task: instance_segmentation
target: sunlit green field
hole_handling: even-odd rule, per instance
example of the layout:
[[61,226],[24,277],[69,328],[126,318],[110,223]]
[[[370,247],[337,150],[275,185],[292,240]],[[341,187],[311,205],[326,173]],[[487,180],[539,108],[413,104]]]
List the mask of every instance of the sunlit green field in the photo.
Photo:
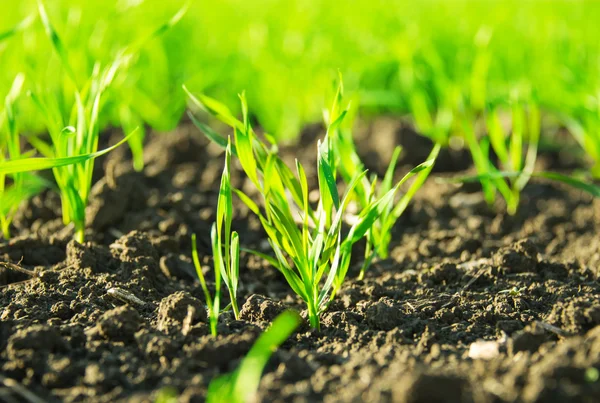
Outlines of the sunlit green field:
[[[338,68],[344,74],[347,90],[354,92],[363,111],[407,115],[426,107],[434,117],[436,111],[482,110],[487,103],[501,103],[517,91],[532,93],[545,112],[557,118],[572,117],[592,131],[598,129],[600,44],[596,23],[600,18],[600,5],[594,1],[418,1],[347,1],[253,1],[225,0],[211,3],[192,1],[183,19],[160,35],[144,40],[186,5],[181,1],[134,0],[104,1],[47,1],[48,15],[65,46],[74,75],[81,84],[92,74],[95,63],[108,64],[123,48],[142,41],[141,50],[121,69],[101,112],[101,121],[119,126],[119,108],[126,106],[151,126],[163,130],[176,126],[185,111],[185,97],[180,85],[186,83],[192,91],[205,92],[236,108],[238,93],[245,89],[253,112],[260,125],[279,136],[293,137],[305,122],[319,120],[321,111],[333,90]],[[44,32],[34,1],[6,2],[0,17],[1,58],[0,95],[5,95],[16,74],[23,71],[27,77],[25,87],[49,92],[68,105],[72,95],[63,65]],[[41,119],[29,103],[24,100],[19,122],[24,128],[41,130]],[[10,32],[25,19],[18,32]]]

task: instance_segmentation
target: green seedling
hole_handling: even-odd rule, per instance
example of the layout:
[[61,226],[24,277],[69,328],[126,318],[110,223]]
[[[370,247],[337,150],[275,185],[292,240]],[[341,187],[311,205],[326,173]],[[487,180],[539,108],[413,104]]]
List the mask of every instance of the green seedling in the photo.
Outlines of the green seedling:
[[[0,155],[0,177],[2,205],[0,212],[2,219],[2,227],[5,238],[9,235],[8,228],[16,209],[21,201],[48,185],[46,182],[30,174],[30,172],[48,169],[53,169],[59,186],[63,186],[67,190],[66,195],[73,206],[81,207],[79,213],[80,217],[84,217],[83,205],[77,203],[78,190],[77,186],[81,183],[81,172],[86,173],[85,166],[89,167],[94,159],[111,151],[126,141],[131,134],[115,145],[106,149],[99,151],[95,148],[80,147],[76,149],[64,145],[64,153],[43,158],[34,158],[20,153],[19,142],[12,110],[12,98],[9,94],[5,115],[9,131],[3,134],[3,149],[6,144],[9,159],[5,158],[4,150]],[[8,174],[13,178],[13,185],[8,189],[5,185],[5,179]],[[69,134],[77,129],[67,127],[59,132],[60,135]],[[83,241],[83,218],[82,219],[78,240]],[[71,136],[66,135],[57,140],[70,144],[66,138]],[[42,149],[50,149],[46,144]],[[91,172],[89,172],[89,181],[91,181]],[[39,145],[45,145],[40,140]],[[79,135],[75,139],[80,140]],[[72,153],[73,149],[78,151]]]
[[[314,209],[309,202],[308,181],[303,166],[296,161],[296,174],[279,158],[275,145],[268,146],[256,136],[248,121],[248,110],[245,97],[241,95],[243,122],[236,119],[226,107],[215,100],[205,96],[196,97],[190,94],[191,101],[231,126],[234,130],[235,147],[231,147],[247,176],[261,196],[263,208],[239,189],[234,189],[237,195],[260,220],[275,254],[274,258],[259,252],[253,252],[266,259],[282,273],[290,286],[307,305],[311,327],[319,329],[319,317],[339,290],[347,274],[353,245],[364,237],[373,224],[389,207],[399,186],[394,187],[380,197],[373,197],[367,206],[361,210],[356,221],[345,237],[342,230],[342,221],[355,189],[367,172],[358,172],[350,182],[343,197],[339,195],[336,183],[335,162],[338,158],[333,147],[333,140],[327,133],[323,142],[319,142],[317,164],[320,201]],[[225,139],[194,119],[202,131],[212,140],[221,145],[225,144]],[[342,121],[347,112],[343,111],[329,124],[328,133],[333,132]],[[299,215],[299,224],[294,218]]]
[[[46,32],[74,88],[74,97],[75,101],[68,118],[65,118],[64,107],[57,99],[42,91],[30,93],[32,100],[45,120],[50,137],[50,143],[34,136],[30,137],[30,143],[43,155],[49,159],[62,160],[77,156],[93,155],[98,151],[99,131],[99,118],[102,96],[113,81],[119,68],[126,62],[125,58],[118,57],[104,69],[97,63],[90,79],[80,88],[73,70],[70,65],[66,48],[51,24],[42,1],[38,3],[40,17]],[[52,166],[55,179],[60,192],[64,224],[73,223],[75,228],[75,239],[79,242],[84,242],[85,224],[85,209],[87,205],[92,182],[93,158],[89,158],[79,163]],[[136,134],[135,130],[125,137],[128,141]]]
[[287,311],[277,316],[271,325],[257,340],[241,363],[237,370],[230,374],[218,377],[209,383],[207,401],[209,403],[246,403],[252,401],[258,389],[263,370],[274,351],[288,338],[301,322],[299,315],[292,311]]
[[[363,278],[369,266],[375,257],[387,258],[392,230],[395,224],[407,207],[410,201],[429,176],[440,150],[440,145],[436,144],[425,162],[417,166],[407,173],[395,186],[396,189],[401,186],[412,177],[417,176],[406,192],[397,200],[387,206],[366,233],[367,241],[365,251],[365,258],[359,274],[359,279]],[[334,162],[335,170],[339,172],[346,183],[351,183],[354,177],[364,170],[364,165],[359,156],[350,130],[345,130],[339,125],[329,125],[327,134],[334,137],[333,143],[339,160]],[[361,208],[366,208],[374,202],[377,198],[381,198],[394,188],[393,182],[395,170],[402,148],[396,147],[383,179],[379,185],[376,176],[369,180],[365,175],[354,189],[355,197]],[[340,74],[338,88],[331,108],[325,115],[326,122],[330,120],[330,116],[337,116],[343,94],[343,82]]]
[[227,145],[226,152],[225,165],[221,179],[216,218],[211,231],[211,240],[213,256],[215,279],[215,295],[211,298],[200,263],[196,245],[196,235],[192,235],[192,251],[193,261],[204,293],[208,308],[210,325],[213,336],[217,336],[217,325],[220,312],[221,288],[221,277],[228,289],[231,302],[230,305],[234,313],[235,318],[239,320],[239,310],[236,297],[239,280],[239,238],[237,232],[231,230],[231,226],[233,214],[232,201],[232,191],[230,178],[231,166],[231,144]]

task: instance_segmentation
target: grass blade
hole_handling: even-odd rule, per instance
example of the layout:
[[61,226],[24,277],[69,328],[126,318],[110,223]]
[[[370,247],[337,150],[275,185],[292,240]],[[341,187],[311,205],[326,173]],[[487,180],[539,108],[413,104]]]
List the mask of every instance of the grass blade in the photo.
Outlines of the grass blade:
[[68,157],[48,158],[32,158],[0,162],[0,174],[11,174],[23,172],[28,172],[48,169],[85,162],[92,159],[96,158],[108,153],[117,148],[124,143],[127,142],[130,137],[136,133],[137,129],[136,129],[116,144],[103,150],[92,153]]
[[278,316],[273,322],[270,328],[260,336],[241,363],[238,369],[232,374],[220,377],[211,382],[208,389],[207,403],[223,403],[227,402],[236,403],[245,403],[251,401],[257,390],[259,385],[263,370],[272,354],[292,333],[299,325],[302,321],[298,314],[292,311],[286,311]]

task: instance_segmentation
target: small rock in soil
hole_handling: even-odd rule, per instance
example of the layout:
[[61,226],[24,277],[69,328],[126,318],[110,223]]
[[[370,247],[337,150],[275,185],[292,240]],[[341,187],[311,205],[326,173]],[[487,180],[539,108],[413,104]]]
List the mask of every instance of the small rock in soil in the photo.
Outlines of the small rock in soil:
[[103,314],[98,321],[97,328],[99,332],[103,337],[116,341],[130,341],[134,339],[134,335],[139,329],[142,323],[142,319],[136,310],[128,305],[125,305],[108,311]]
[[190,314],[187,312],[191,312],[191,322],[208,322],[207,313],[203,303],[198,299],[193,297],[188,293],[181,290],[162,299],[160,303],[157,321],[158,323],[158,329],[167,333],[181,332],[183,328],[184,323]]
[[246,320],[251,322],[264,321],[270,322],[278,315],[287,309],[286,306],[279,302],[271,300],[271,299],[258,294],[254,294],[249,297],[240,310],[240,319]]
[[498,356],[500,351],[499,344],[497,341],[492,341],[478,340],[470,345],[469,348],[468,357],[472,359],[477,359],[490,360]]

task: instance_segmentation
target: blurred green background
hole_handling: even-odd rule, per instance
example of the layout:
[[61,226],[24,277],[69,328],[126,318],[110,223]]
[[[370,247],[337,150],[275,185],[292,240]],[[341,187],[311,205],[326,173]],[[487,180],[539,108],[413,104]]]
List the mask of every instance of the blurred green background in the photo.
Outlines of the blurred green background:
[[[184,18],[165,32],[144,42],[142,49],[118,75],[102,111],[103,125],[119,125],[119,109],[125,104],[138,118],[157,130],[168,130],[176,126],[185,112],[184,82],[193,92],[204,92],[237,109],[237,94],[245,89],[253,116],[264,129],[283,139],[295,136],[305,123],[319,120],[327,99],[331,98],[338,69],[343,73],[346,87],[365,115],[390,114],[417,119],[421,130],[427,131],[428,119],[450,121],[456,112],[477,113],[491,103],[504,103],[518,92],[532,94],[546,115],[555,120],[557,128],[567,122],[589,133],[600,128],[600,29],[600,1],[502,1],[430,0],[408,1],[357,0],[341,1],[309,0],[220,0],[216,2],[192,1]],[[52,23],[68,51],[68,59],[79,82],[86,82],[97,62],[107,64],[127,45],[141,41],[173,16],[185,3],[181,1],[147,0],[54,0],[45,2]],[[4,97],[17,73],[26,73],[25,87],[53,95],[65,105],[72,105],[73,92],[65,77],[65,71],[42,26],[35,0],[3,1],[0,17],[0,97]],[[18,120],[23,131],[39,131],[44,129],[35,109],[26,98],[20,104]]]

